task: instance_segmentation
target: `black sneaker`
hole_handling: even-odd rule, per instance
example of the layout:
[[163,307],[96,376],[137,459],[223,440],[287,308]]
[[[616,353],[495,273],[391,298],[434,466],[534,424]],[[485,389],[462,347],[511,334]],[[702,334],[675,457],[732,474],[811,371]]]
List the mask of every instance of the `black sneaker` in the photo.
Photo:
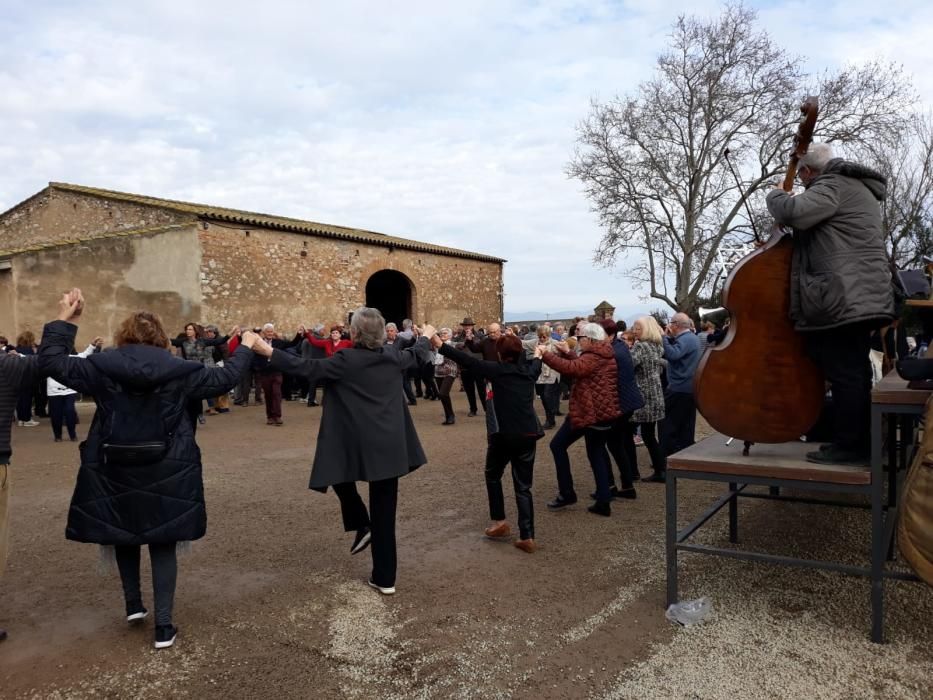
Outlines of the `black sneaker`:
[[[614,485],[610,487],[610,499],[620,498],[622,497],[617,487]],[[590,498],[597,501],[597,495],[595,491],[590,494]]]
[[164,649],[173,646],[177,636],[178,628],[173,625],[160,625],[155,627],[155,649]]
[[642,480],[643,482],[650,483],[666,483],[666,472],[658,472],[656,471],[650,476]]
[[477,411],[475,410],[473,410],[468,413],[468,417],[476,417],[477,415]]
[[558,510],[567,507],[576,503],[578,498],[574,495],[569,497],[565,497],[559,494],[555,499],[547,503],[546,507],[552,510]]
[[364,550],[368,546],[370,545],[371,539],[371,531],[369,527],[365,527],[358,530],[350,551],[351,555],[354,555]]
[[140,602],[135,604],[127,604],[126,609],[126,621],[131,624],[139,622],[147,618],[148,616],[148,611]]
[[6,630],[1,628],[0,629],[0,642],[1,642],[7,639],[8,635]]

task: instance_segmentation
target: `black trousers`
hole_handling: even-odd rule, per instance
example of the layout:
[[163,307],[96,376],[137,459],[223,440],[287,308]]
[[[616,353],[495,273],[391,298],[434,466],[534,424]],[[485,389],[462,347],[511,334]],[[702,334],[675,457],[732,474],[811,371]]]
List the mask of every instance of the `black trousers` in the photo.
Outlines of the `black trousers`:
[[486,411],[485,400],[485,380],[483,376],[467,368],[461,368],[461,378],[467,398],[470,412],[476,413],[479,405]]
[[506,520],[503,491],[501,481],[506,465],[511,463],[511,472],[516,502],[521,539],[534,539],[534,516],[531,490],[536,449],[536,441],[535,436],[495,434],[489,437],[486,457],[485,478],[491,519],[497,521]]
[[695,443],[696,408],[693,394],[684,392],[672,392],[668,391],[665,395],[665,418],[661,426],[661,446],[665,455],[669,456]]
[[395,585],[397,566],[396,535],[395,531],[398,488],[398,477],[389,479],[369,482],[369,513],[358,492],[355,481],[333,485],[334,490],[340,500],[343,523],[345,531],[355,531],[368,526],[371,530],[372,580],[377,586],[390,587]]
[[[156,625],[171,625],[177,574],[176,543],[148,544],[151,563]],[[140,584],[140,545],[135,545],[115,546],[116,559],[121,578],[128,613],[138,609],[143,605]]]
[[[438,389],[434,374],[434,366],[430,364],[421,367],[421,374],[420,378],[424,385],[424,397],[428,399],[438,399]],[[417,382],[415,386],[421,386]]]
[[[647,449],[650,457],[653,472],[662,474],[666,472],[666,457],[655,435],[658,422],[638,423],[637,426],[641,427],[641,435],[643,442]],[[637,472],[637,457],[635,449],[634,440],[631,441],[631,453],[632,463],[635,467]]]
[[831,384],[833,404],[833,443],[844,449],[867,452],[870,446],[871,369],[869,355],[872,326],[858,322],[823,331],[812,331],[804,334],[807,352],[824,373],[824,377]]
[[450,393],[457,377],[449,376],[436,378],[437,388],[437,394],[443,407],[445,414],[445,418],[450,418],[454,416],[452,405],[452,401],[450,397]]
[[560,387],[559,383],[555,382],[550,384],[536,384],[535,389],[536,393],[540,398],[545,411],[546,421],[550,425],[555,425],[555,416],[558,414],[560,405]]
[[[622,489],[631,489],[633,485],[637,462],[635,458],[634,441],[634,431],[635,425],[629,419],[632,413],[628,413],[616,420],[612,425],[607,442],[609,452],[616,464],[620,477],[620,485]],[[610,488],[615,485],[611,465],[608,470]]]
[[77,417],[75,406],[77,395],[75,394],[49,396],[49,411],[51,419],[53,434],[56,439],[62,439],[62,430],[63,424],[66,426],[70,439],[76,439],[76,431]]

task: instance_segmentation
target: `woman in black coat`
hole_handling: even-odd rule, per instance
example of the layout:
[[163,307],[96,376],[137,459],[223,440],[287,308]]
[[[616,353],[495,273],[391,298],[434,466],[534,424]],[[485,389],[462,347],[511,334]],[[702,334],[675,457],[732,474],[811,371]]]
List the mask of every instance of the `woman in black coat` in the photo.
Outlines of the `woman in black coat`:
[[[405,401],[400,380],[402,373],[417,366],[430,366],[431,354],[427,339],[421,338],[410,348],[397,352],[384,349],[385,321],[378,310],[364,307],[354,312],[349,328],[353,347],[340,350],[327,359],[304,359],[274,348],[253,333],[243,333],[242,343],[269,360],[275,370],[304,376],[312,386],[318,381],[326,387],[322,415],[310,483],[310,489],[323,491],[332,486],[340,500],[345,531],[357,531],[350,554],[358,553],[371,543],[373,567],[369,585],[386,595],[394,593],[397,567],[395,532],[398,479],[427,462]],[[357,491],[356,481],[369,482],[370,508],[369,514]],[[428,325],[424,333],[432,336],[435,330]]]
[[500,362],[480,360],[445,343],[437,336],[432,341],[440,354],[453,360],[477,374],[486,377],[492,384],[492,407],[487,403],[487,423],[489,430],[485,475],[492,525],[484,530],[487,537],[496,538],[510,536],[511,530],[506,520],[501,480],[506,465],[511,461],[520,535],[514,545],[528,553],[535,552],[533,509],[531,490],[537,441],[543,434],[534,408],[535,384],[541,370],[540,350],[531,362],[524,362],[524,347],[519,337],[502,335],[495,342]]
[[[246,348],[237,351],[223,368],[208,368],[199,363],[174,357],[159,317],[147,312],[135,312],[122,323],[115,336],[115,349],[84,358],[68,357],[78,331],[75,322],[84,305],[79,289],[63,295],[59,320],[46,324],[38,360],[40,370],[77,391],[94,397],[96,409],[86,441],[79,445],[81,463],[69,511],[66,536],[70,540],[114,546],[125,597],[128,623],[142,620],[149,614],[142,602],[139,573],[141,544],[149,544],[155,603],[155,645],[157,649],[172,646],[178,629],[171,622],[177,568],[175,543],[200,539],[206,532],[206,518],[200,457],[191,422],[184,418],[188,400],[212,397],[233,387],[252,356]],[[123,444],[122,454],[117,452],[116,444]]]

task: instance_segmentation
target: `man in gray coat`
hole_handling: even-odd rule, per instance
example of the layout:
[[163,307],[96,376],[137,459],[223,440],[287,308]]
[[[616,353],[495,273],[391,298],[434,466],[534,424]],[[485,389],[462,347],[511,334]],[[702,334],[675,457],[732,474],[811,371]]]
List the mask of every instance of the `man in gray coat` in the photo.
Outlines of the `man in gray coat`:
[[865,464],[869,457],[871,369],[869,358],[871,332],[894,319],[894,305],[890,269],[885,250],[879,201],[885,197],[886,181],[882,174],[858,164],[833,157],[828,144],[813,144],[799,163],[798,176],[807,189],[796,197],[778,188],[767,194],[768,209],[778,222],[793,227],[794,246],[791,273],[791,317],[798,331],[804,332],[808,351],[832,387],[834,417],[832,443],[806,455],[810,462],[833,464]]
[[[242,342],[258,354],[270,358],[270,366],[275,370],[304,376],[311,382],[322,381],[327,388],[309,488],[323,492],[332,486],[340,500],[345,532],[356,531],[350,552],[355,555],[371,543],[373,564],[369,585],[386,595],[394,593],[397,567],[395,531],[398,479],[427,462],[406,403],[399,396],[399,379],[411,367],[430,364],[431,353],[428,339],[436,332],[429,325],[412,347],[396,352],[385,348],[385,320],[377,309],[364,307],[354,312],[350,325],[353,348],[343,350],[324,360],[301,359],[273,347],[254,334],[245,333]],[[370,508],[368,513],[357,491],[356,481],[369,483]]]

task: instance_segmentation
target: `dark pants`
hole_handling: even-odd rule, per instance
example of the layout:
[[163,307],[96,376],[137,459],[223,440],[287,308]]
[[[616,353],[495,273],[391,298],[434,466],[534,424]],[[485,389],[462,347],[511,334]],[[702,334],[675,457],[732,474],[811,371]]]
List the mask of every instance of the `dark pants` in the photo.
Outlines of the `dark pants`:
[[445,418],[451,418],[454,416],[450,394],[456,378],[451,375],[446,377],[437,377],[437,393],[445,413]]
[[[148,544],[151,563],[156,625],[170,625],[172,621],[172,613],[177,574],[176,543]],[[142,608],[142,598],[140,584],[140,545],[135,545],[115,546],[116,559],[120,574],[128,613]]]
[[660,442],[664,455],[669,456],[695,443],[696,409],[693,394],[682,392],[666,392],[665,397],[665,418],[661,426]]
[[239,404],[248,404],[252,383],[253,374],[251,368],[247,367],[243,372],[235,388],[234,399],[234,403]]
[[283,377],[281,372],[269,372],[260,374],[260,382],[265,399],[265,407],[267,419],[277,420],[281,419],[282,387]]
[[384,587],[393,587],[396,581],[397,561],[395,528],[398,490],[398,477],[384,480],[369,482],[369,500],[370,509],[368,513],[358,492],[355,481],[333,485],[334,490],[340,500],[344,529],[348,532],[370,527],[371,531],[371,550],[373,566],[371,579],[376,585]]
[[[666,456],[661,448],[655,435],[657,422],[637,424],[641,431],[641,435],[643,442],[647,449],[650,457],[653,473],[662,474],[666,472]],[[634,439],[631,444],[631,453],[632,463],[635,467],[637,472],[637,459],[634,442]]]
[[832,390],[833,420],[832,443],[844,449],[867,453],[870,447],[871,369],[869,355],[872,327],[859,323],[842,326],[829,330],[804,333],[807,352],[822,371]]
[[313,405],[319,402],[317,400],[317,395],[318,387],[322,387],[324,385],[320,383],[315,383],[312,385],[309,384],[309,389],[307,397],[307,401],[308,405]]
[[49,397],[49,409],[51,420],[53,434],[56,439],[61,439],[63,423],[66,427],[70,438],[75,440],[76,436],[75,428],[77,421],[77,416],[75,408],[76,398],[76,394],[70,394],[61,396],[53,396]]
[[560,384],[555,382],[550,384],[536,384],[535,389],[537,394],[541,399],[542,404],[545,411],[546,421],[550,425],[555,425],[555,417],[559,411],[560,399]]
[[186,414],[192,426],[192,431],[196,434],[198,423],[198,417],[203,413],[203,401],[200,399],[193,399],[189,398],[186,402]]
[[495,434],[489,437],[485,469],[485,478],[491,519],[497,521],[506,520],[503,491],[501,481],[506,464],[511,463],[511,472],[516,502],[521,539],[534,539],[534,516],[531,490],[536,449],[536,441],[535,436]]
[[48,406],[47,382],[44,378],[36,381],[35,386],[35,414],[39,417],[48,417],[47,404]]
[[549,444],[555,463],[559,492],[565,499],[576,499],[568,452],[569,447],[583,436],[585,440],[587,454],[596,484],[596,500],[607,502],[611,500],[609,484],[609,458],[606,446],[610,430],[584,429],[572,429],[569,416],[557,431]]
[[26,387],[22,387],[19,392],[17,397],[16,414],[18,421],[28,421],[32,420],[33,392],[32,385]]
[[411,378],[407,372],[402,375],[402,385],[403,391],[407,401],[410,402],[416,401],[416,397],[412,387]]
[[[421,380],[424,385],[424,397],[430,399],[436,399],[438,396],[438,389],[434,374],[434,366],[430,364],[421,367]],[[416,379],[416,386],[420,387],[420,382],[419,384]]]
[[476,413],[478,409],[478,403],[485,410],[485,381],[482,376],[469,369],[461,368],[461,377],[468,402],[470,413]]
[[[637,462],[635,461],[634,438],[635,425],[629,421],[631,414],[629,413],[616,420],[612,425],[607,443],[607,447],[615,462],[620,476],[620,485],[622,489],[630,489],[633,485]],[[615,486],[610,463],[609,474],[609,481],[610,487]]]

